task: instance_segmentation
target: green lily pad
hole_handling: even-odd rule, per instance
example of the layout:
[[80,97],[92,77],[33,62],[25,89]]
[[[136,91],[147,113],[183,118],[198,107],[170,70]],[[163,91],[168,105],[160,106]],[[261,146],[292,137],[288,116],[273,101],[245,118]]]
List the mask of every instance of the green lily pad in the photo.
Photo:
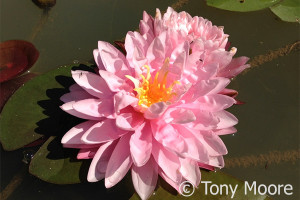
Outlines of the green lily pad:
[[300,16],[300,4],[298,0],[285,0],[280,3],[275,5],[270,8],[272,12],[278,16],[281,20],[289,22],[299,22]]
[[[170,192],[170,187],[165,187],[164,184],[159,184],[158,188],[155,190],[153,195],[148,199],[151,200],[183,200],[187,199],[194,200],[212,200],[210,199],[219,200],[236,199],[259,200],[270,200],[269,196],[256,194],[255,196],[253,191],[249,192],[247,189],[247,193],[245,196],[245,183],[231,176],[219,171],[217,172],[201,170],[201,182],[198,188],[195,188],[195,190],[192,194],[192,188],[188,188],[186,194],[191,196],[184,196],[173,192]],[[221,185],[221,184],[229,186],[230,183],[234,189],[237,184],[237,188],[233,198],[231,198],[232,194],[229,189],[227,195],[224,188],[222,194],[219,192],[218,194],[214,195],[210,193],[210,186],[211,184]],[[139,196],[135,193],[129,200],[139,200]],[[211,181],[211,183],[206,183],[208,187],[205,187],[205,183],[202,181]],[[216,192],[216,187],[213,187],[212,192]],[[252,182],[249,182],[251,187]]]
[[42,137],[57,136],[63,135],[68,129],[72,127],[69,123],[75,124],[76,118],[73,117],[62,111],[59,107],[62,103],[59,99],[63,94],[67,92],[70,85],[74,83],[70,73],[73,66],[64,66],[57,69],[36,77],[31,80],[17,90],[11,98],[7,102],[2,111],[0,119],[0,140],[4,149],[7,150],[15,150],[24,146]]
[[60,142],[60,138],[53,136],[47,140],[44,144],[37,152],[30,163],[29,172],[33,175],[47,182],[58,184],[71,184],[83,182],[86,182],[86,178],[88,169],[90,164],[90,160],[77,160],[76,157],[78,150],[74,149],[69,149],[63,148]]
[[217,8],[231,11],[235,11],[244,12],[260,10],[272,6],[281,1],[282,0],[208,0],[206,1],[208,6],[216,7]]

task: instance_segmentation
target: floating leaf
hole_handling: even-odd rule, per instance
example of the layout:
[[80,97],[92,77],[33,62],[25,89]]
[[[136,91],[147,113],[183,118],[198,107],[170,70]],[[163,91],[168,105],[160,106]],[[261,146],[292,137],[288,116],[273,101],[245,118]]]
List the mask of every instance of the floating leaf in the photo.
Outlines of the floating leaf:
[[74,125],[79,122],[77,118],[73,117],[62,111],[59,107],[62,103],[59,98],[68,91],[67,88],[74,83],[73,79],[70,76],[72,66],[64,66],[34,78],[18,89],[12,97],[7,102],[2,111],[0,121],[0,140],[5,150],[14,150],[22,147],[44,136],[48,137],[51,136],[61,136]]
[[34,46],[34,45],[28,42],[20,40],[10,40],[2,43],[0,43],[0,82],[3,82],[13,78],[23,73],[27,70],[35,63],[39,56],[39,52],[37,50]]
[[260,10],[272,6],[281,1],[282,0],[208,0],[206,1],[208,6],[216,7],[217,8],[231,11],[235,11],[244,12]]
[[77,150],[73,149],[69,149],[63,148],[60,142],[60,138],[52,136],[47,140],[34,156],[30,164],[29,171],[32,174],[43,180],[51,183],[60,184],[69,184],[78,183],[86,181],[87,172],[90,164],[90,160],[76,160],[76,154]]
[[7,101],[14,92],[22,85],[29,80],[36,76],[36,74],[34,73],[29,73],[27,74],[26,74],[8,81],[1,83],[0,84],[0,112]]
[[275,5],[270,8],[272,12],[278,16],[278,17],[284,21],[291,22],[299,22],[300,16],[300,5],[299,0],[285,0],[280,3]]
[[[254,195],[253,190],[250,193],[248,189],[245,196],[245,186],[244,182],[222,172],[215,172],[211,171],[209,172],[205,170],[201,170],[201,179],[202,183],[200,183],[199,187],[195,189],[194,193],[190,196],[184,196],[179,194],[172,188],[163,181],[159,181],[161,182],[158,187],[154,193],[148,200],[184,200],[188,199],[193,200],[209,200],[213,199],[215,200],[236,199],[259,200],[270,200],[270,198],[265,195],[260,195],[258,194]],[[228,194],[225,193],[225,188],[223,188],[223,192],[215,195],[211,194],[210,189],[211,184],[215,184],[219,186],[222,184],[229,186],[230,183],[233,188],[237,185],[237,189],[233,199],[231,197],[232,193],[231,193],[229,188],[228,190]],[[134,194],[129,200],[139,200],[138,194]],[[185,195],[191,194],[193,188],[187,188]],[[211,183],[207,183],[208,188],[205,188],[205,183],[202,181],[211,181]],[[216,187],[214,187],[212,192],[216,192]],[[251,187],[252,182],[249,182]]]

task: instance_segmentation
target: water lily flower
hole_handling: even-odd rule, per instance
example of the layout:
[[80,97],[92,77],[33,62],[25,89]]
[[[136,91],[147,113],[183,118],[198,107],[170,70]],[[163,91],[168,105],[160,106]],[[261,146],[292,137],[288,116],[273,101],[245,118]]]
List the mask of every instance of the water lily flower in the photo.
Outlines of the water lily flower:
[[[128,32],[125,41],[126,56],[108,42],[98,41],[98,49],[94,49],[94,57],[99,70],[99,74],[78,70],[72,72],[72,76],[76,83],[69,88],[70,92],[60,97],[64,104],[60,107],[69,114],[88,120],[77,125],[67,132],[62,139],[63,147],[80,149],[78,159],[92,159],[87,178],[91,182],[95,182],[105,178],[105,185],[108,189],[116,184],[131,170],[133,184],[136,191],[142,199],[147,199],[153,193],[159,175],[177,190],[183,181],[188,180],[195,186],[199,185],[201,177],[199,166],[208,169],[224,167],[223,155],[227,154],[227,149],[219,136],[236,132],[234,126],[238,122],[237,118],[225,110],[236,102],[234,98],[224,94],[226,87],[230,82],[228,73],[224,76],[223,69],[232,66],[234,51],[216,50],[209,51],[207,46],[203,40],[192,41],[186,37],[183,31],[171,28],[166,28],[152,35],[148,32]],[[149,22],[144,16],[144,21]],[[148,20],[153,21],[149,16]]]

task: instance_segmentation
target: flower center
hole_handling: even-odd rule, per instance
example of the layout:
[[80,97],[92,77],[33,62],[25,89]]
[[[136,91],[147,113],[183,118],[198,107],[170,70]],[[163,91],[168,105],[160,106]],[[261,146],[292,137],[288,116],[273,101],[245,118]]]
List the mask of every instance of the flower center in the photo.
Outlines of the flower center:
[[147,69],[147,73],[145,78],[144,74],[139,76],[143,79],[140,81],[130,76],[126,75],[126,77],[130,79],[135,85],[135,89],[134,89],[137,93],[137,98],[139,99],[138,104],[139,105],[143,107],[147,108],[153,104],[159,102],[166,102],[170,100],[176,93],[173,92],[173,87],[180,82],[176,81],[175,81],[167,87],[167,82],[169,59],[167,58],[164,63],[163,67],[155,74],[154,78],[151,76],[150,71],[150,67],[146,65],[142,66]]

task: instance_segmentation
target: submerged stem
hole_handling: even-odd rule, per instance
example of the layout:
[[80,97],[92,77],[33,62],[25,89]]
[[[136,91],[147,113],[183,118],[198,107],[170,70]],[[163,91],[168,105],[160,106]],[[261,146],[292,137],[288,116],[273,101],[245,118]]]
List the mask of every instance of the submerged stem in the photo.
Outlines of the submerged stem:
[[26,173],[28,169],[28,168],[25,164],[20,171],[13,177],[9,183],[0,194],[1,200],[5,200],[9,198],[11,194],[15,191],[22,182]]

